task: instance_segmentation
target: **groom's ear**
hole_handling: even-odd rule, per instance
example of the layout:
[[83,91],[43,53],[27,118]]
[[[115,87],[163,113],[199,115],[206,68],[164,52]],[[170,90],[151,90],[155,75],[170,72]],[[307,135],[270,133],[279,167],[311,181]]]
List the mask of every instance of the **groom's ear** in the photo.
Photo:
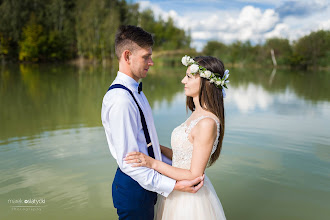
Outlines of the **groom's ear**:
[[123,59],[125,63],[130,64],[130,56],[132,55],[131,51],[127,50],[125,50],[122,54],[122,59]]

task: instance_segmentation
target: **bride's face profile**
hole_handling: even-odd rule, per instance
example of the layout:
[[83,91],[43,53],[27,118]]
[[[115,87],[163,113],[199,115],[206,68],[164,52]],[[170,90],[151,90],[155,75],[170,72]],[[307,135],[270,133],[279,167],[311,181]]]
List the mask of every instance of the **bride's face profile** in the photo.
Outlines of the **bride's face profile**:
[[199,74],[193,75],[192,75],[190,71],[190,67],[188,67],[186,72],[186,76],[183,78],[181,82],[183,83],[185,87],[184,86],[185,91],[185,95],[191,97],[196,97],[199,95],[200,89],[200,79],[201,81]]

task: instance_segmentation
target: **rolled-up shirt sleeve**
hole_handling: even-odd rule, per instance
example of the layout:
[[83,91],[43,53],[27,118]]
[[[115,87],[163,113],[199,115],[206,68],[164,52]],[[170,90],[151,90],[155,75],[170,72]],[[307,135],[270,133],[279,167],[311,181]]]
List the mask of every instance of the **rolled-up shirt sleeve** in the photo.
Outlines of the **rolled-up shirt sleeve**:
[[126,95],[124,96],[111,96],[112,99],[108,106],[103,106],[108,110],[106,118],[108,118],[108,123],[104,123],[106,134],[112,145],[115,152],[115,158],[120,169],[140,184],[144,189],[155,192],[166,197],[172,192],[176,181],[168,177],[163,175],[152,169],[144,167],[131,167],[131,164],[126,164],[123,160],[127,153],[135,151],[140,152],[137,140],[138,140],[138,135],[141,129],[141,123],[139,123],[140,118],[138,109],[132,98]]

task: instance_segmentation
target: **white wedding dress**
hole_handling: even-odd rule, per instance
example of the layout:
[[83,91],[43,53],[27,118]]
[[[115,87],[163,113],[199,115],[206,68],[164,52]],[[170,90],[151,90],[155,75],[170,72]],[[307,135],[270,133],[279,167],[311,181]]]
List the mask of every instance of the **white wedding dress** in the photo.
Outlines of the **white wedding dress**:
[[[159,194],[155,208],[155,219],[158,220],[205,220],[220,220],[226,219],[221,203],[210,181],[206,175],[205,177],[204,184],[198,192],[194,194],[185,192],[175,191],[171,192],[167,198],[160,195]],[[217,124],[219,136],[220,123],[212,117],[208,116],[202,116],[192,121],[188,127],[185,122],[173,130],[171,138],[171,144],[173,152],[172,166],[185,169],[190,169],[193,150],[193,144],[189,141],[188,137],[193,127],[201,120],[207,117],[214,119]],[[218,143],[218,135],[214,144],[211,155],[212,155],[215,150]]]

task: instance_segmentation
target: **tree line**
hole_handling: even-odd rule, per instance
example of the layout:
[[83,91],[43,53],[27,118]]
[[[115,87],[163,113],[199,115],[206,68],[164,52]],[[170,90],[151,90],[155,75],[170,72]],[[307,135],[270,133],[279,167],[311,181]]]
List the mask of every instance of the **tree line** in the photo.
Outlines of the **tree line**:
[[232,65],[247,65],[251,64],[266,65],[274,65],[271,56],[271,50],[273,50],[277,65],[282,66],[289,66],[293,68],[306,69],[309,67],[328,67],[330,63],[330,31],[320,30],[319,31],[313,32],[291,43],[290,43],[288,39],[274,38],[267,39],[264,44],[258,44],[253,46],[250,41],[244,42],[237,41],[228,45],[218,41],[209,41],[205,46],[202,53],[205,54],[221,58],[225,63],[229,63]]
[[156,19],[151,10],[139,11],[139,5],[136,3],[128,3],[124,0],[15,0],[0,0],[0,59],[4,60],[19,61],[41,62],[46,61],[61,61],[73,59],[80,57],[101,60],[114,58],[114,39],[117,28],[121,25],[129,24],[143,27],[146,30],[154,35],[155,44],[154,50],[173,50],[189,48],[191,39],[190,35],[183,30],[175,26],[172,19],[165,21],[161,18]]
[[[128,24],[139,26],[153,34],[155,42],[154,51],[183,51],[190,48],[191,37],[189,32],[175,26],[173,19],[164,20],[160,17],[156,18],[150,9],[140,12],[138,3],[129,3],[125,0],[4,0],[0,0],[0,60],[39,62],[65,61],[80,58],[95,60],[101,60],[114,59],[114,38],[118,26]],[[288,39],[274,38],[269,39],[263,44],[252,45],[249,41],[245,42],[237,41],[228,45],[218,41],[208,41],[201,53],[221,58],[224,62],[234,65],[273,65],[270,52],[272,48],[278,65],[304,69],[309,67],[328,66],[330,58],[330,31],[320,30],[303,37],[292,43]]]

